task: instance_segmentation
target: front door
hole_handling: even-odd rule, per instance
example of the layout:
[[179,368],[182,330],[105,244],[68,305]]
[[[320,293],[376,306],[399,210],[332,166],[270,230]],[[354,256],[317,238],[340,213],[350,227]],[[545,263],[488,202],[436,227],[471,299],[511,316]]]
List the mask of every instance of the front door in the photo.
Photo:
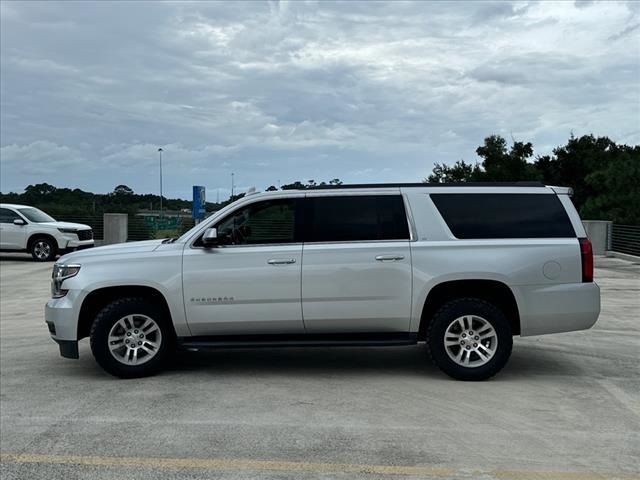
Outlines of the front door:
[[409,332],[410,327],[412,278],[408,222],[402,197],[399,193],[391,195],[339,195],[323,196],[318,193],[310,193],[307,198],[305,241],[303,255],[302,279],[303,317],[306,331],[310,333],[366,332],[371,333]]
[[213,225],[217,228],[221,244],[212,248],[204,248],[199,241],[185,247],[183,260],[183,283],[187,321],[192,335],[277,334],[304,333],[301,306],[301,286],[302,246],[296,226],[297,198],[258,201],[238,208]]
[[20,215],[10,209],[4,208],[0,208],[0,249],[24,249],[26,246],[26,233],[27,229],[26,225],[15,225],[13,222],[18,219],[24,221]]

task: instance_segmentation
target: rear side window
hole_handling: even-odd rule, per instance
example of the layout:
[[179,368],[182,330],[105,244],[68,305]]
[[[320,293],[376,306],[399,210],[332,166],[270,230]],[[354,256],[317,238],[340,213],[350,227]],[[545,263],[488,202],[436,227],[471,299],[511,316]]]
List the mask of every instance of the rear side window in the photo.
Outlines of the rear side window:
[[399,195],[361,195],[359,196],[343,196],[311,197],[307,198],[308,216],[305,242],[317,242],[362,241],[410,239],[403,198]]
[[460,239],[527,238],[545,238],[576,237],[575,231],[565,210],[557,196],[553,194],[432,194],[431,198],[450,229],[454,236]]

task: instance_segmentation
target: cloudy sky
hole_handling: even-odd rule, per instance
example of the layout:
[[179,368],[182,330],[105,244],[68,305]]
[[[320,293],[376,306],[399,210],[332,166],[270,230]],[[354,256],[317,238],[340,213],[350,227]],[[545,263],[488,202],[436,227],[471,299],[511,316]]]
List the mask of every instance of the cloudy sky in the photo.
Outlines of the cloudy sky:
[[327,180],[336,177],[348,182],[419,181],[429,173],[433,163],[476,159],[474,150],[489,133],[533,142],[537,153],[547,153],[573,134],[595,133],[629,144],[640,144],[640,2],[457,2],[377,3],[296,1],[231,3],[197,2],[1,2],[0,121],[0,191],[21,191],[27,184],[40,182],[106,193],[122,182],[138,192],[158,192],[158,146],[164,149],[165,196],[189,198],[193,183],[207,186],[209,200],[229,195],[230,173],[235,172],[237,189],[310,179]]

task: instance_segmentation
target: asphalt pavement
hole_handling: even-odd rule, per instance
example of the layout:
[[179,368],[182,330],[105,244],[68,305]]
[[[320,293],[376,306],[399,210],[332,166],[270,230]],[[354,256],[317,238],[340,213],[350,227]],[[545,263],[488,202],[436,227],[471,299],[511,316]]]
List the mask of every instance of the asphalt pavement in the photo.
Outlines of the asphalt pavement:
[[617,259],[597,258],[596,280],[602,289],[602,314],[595,327],[588,331],[516,339],[511,361],[500,374],[488,382],[468,383],[451,380],[429,363],[423,346],[373,348],[249,349],[179,354],[170,370],[151,378],[121,381],[103,372],[93,360],[86,338],[80,345],[80,361],[61,358],[44,325],[43,306],[49,296],[50,264],[35,263],[23,255],[0,256],[0,478],[5,479],[74,479],[310,478],[566,479],[640,478],[640,264]]

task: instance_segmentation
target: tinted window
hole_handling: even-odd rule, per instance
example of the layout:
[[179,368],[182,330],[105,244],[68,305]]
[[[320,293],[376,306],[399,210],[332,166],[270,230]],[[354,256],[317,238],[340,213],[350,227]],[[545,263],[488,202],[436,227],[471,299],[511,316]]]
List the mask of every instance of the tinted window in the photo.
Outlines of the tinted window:
[[403,201],[401,196],[380,196],[342,196],[312,197],[307,199],[310,219],[307,229],[306,241],[317,242],[409,239],[409,234],[407,220]]
[[575,237],[575,232],[564,208],[555,194],[459,194],[431,194],[432,199],[455,237],[462,239],[519,238],[540,238]]
[[16,219],[21,219],[21,217],[16,213],[11,210],[4,208],[0,208],[0,223],[12,223]]
[[295,241],[295,208],[296,202],[293,198],[284,200],[273,200],[254,203],[232,213],[217,224],[218,236],[224,239],[223,243],[238,245],[249,244],[290,243]]

